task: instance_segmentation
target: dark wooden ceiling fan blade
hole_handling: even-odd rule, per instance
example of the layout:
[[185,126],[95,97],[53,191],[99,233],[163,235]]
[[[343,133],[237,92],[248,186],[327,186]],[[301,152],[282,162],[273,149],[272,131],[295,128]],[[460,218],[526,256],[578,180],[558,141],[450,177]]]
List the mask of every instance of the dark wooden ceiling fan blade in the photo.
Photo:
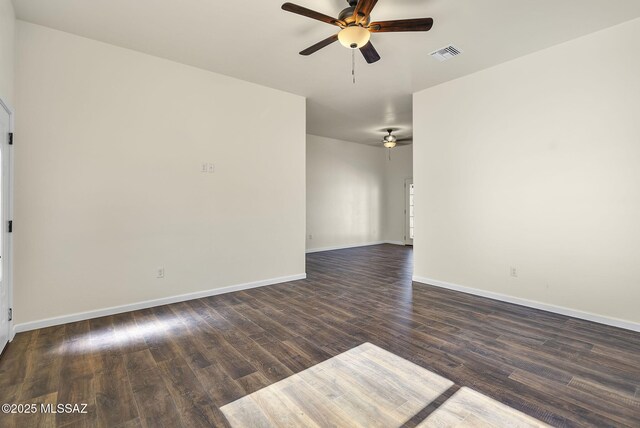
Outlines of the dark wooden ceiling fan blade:
[[374,32],[395,32],[418,31],[429,31],[433,25],[433,18],[417,18],[415,19],[398,20],[374,22],[369,25],[369,31]]
[[366,45],[361,48],[360,49],[366,61],[370,64],[376,62],[381,59],[378,53],[370,41],[366,44]]
[[300,56],[301,55],[307,56],[319,50],[324,47],[325,47],[338,40],[338,36],[339,35],[335,34],[319,42],[300,52]]
[[370,14],[376,4],[378,0],[359,0],[354,11],[353,18],[358,22],[365,20]]
[[324,22],[330,24],[342,27],[347,26],[344,22],[340,20],[306,8],[292,3],[287,2],[282,5],[282,9],[286,11],[304,16]]

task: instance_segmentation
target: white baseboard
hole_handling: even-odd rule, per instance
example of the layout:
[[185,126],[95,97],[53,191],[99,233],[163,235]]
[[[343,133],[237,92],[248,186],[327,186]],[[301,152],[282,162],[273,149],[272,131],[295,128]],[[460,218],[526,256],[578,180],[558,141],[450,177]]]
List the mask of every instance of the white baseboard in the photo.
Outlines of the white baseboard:
[[362,243],[356,244],[351,244],[336,246],[307,249],[305,253],[313,253],[320,252],[337,250],[353,248],[385,244],[404,245],[404,243],[400,241],[375,241],[373,242]]
[[516,297],[494,292],[469,287],[437,280],[418,276],[413,276],[413,281],[415,282],[470,294],[505,302],[542,310],[567,316],[625,329],[633,331],[640,332],[640,323],[633,322],[604,316],[564,307]]
[[280,277],[207,290],[150,300],[118,306],[83,312],[63,316],[44,319],[25,323],[17,324],[13,326],[12,338],[16,333],[54,326],[79,321],[122,313],[142,309],[191,300],[238,291],[292,281],[306,279],[306,273]]

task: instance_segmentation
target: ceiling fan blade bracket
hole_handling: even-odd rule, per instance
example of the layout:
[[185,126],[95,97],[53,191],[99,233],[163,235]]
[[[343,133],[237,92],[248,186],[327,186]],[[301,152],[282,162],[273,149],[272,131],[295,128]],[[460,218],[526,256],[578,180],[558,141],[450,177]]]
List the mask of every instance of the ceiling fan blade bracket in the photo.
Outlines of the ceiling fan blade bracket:
[[356,22],[361,21],[357,18],[360,17],[366,20],[369,16],[371,12],[376,4],[378,0],[359,0],[354,11],[353,18]]

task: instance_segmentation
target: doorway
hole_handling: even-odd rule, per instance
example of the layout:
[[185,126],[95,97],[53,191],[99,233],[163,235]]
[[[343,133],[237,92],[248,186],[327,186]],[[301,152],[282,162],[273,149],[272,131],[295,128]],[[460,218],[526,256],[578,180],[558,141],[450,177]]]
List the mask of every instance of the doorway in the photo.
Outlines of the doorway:
[[414,189],[413,178],[405,179],[405,232],[404,241],[405,245],[413,245],[414,233]]
[[11,233],[12,229],[11,216],[11,168],[12,122],[12,112],[0,98],[0,224],[0,349],[0,353],[4,350],[10,338],[10,326],[12,317],[11,302],[12,295],[11,282]]

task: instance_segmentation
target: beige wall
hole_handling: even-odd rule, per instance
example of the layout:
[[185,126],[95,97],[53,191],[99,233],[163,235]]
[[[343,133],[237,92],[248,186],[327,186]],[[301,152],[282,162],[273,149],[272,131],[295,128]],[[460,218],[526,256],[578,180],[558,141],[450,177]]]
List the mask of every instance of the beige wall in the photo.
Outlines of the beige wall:
[[[16,148],[15,247],[15,320],[17,324],[68,314],[304,273],[305,197],[305,102],[304,98],[76,36],[18,21],[17,94],[17,130],[21,142]],[[202,162],[215,163],[215,174],[201,173]],[[156,269],[164,265],[166,278],[156,279]]]
[[385,216],[384,239],[386,241],[396,243],[403,243],[405,234],[405,189],[404,191],[405,179],[412,178],[413,170],[413,148],[411,144],[406,146],[397,146],[391,150],[391,155],[390,160],[388,150],[384,148],[385,164]]
[[14,92],[13,88],[14,84],[14,50],[15,18],[13,6],[11,0],[0,0],[0,97],[13,108],[13,96]]
[[381,242],[383,233],[384,199],[384,159],[379,148],[356,143],[341,141],[307,134],[307,250],[313,250],[345,247]]
[[[421,92],[414,96],[414,174],[416,194],[415,276],[432,279],[632,322],[640,322],[640,119],[640,20],[635,20]],[[517,278],[509,276],[511,266],[517,269]]]

